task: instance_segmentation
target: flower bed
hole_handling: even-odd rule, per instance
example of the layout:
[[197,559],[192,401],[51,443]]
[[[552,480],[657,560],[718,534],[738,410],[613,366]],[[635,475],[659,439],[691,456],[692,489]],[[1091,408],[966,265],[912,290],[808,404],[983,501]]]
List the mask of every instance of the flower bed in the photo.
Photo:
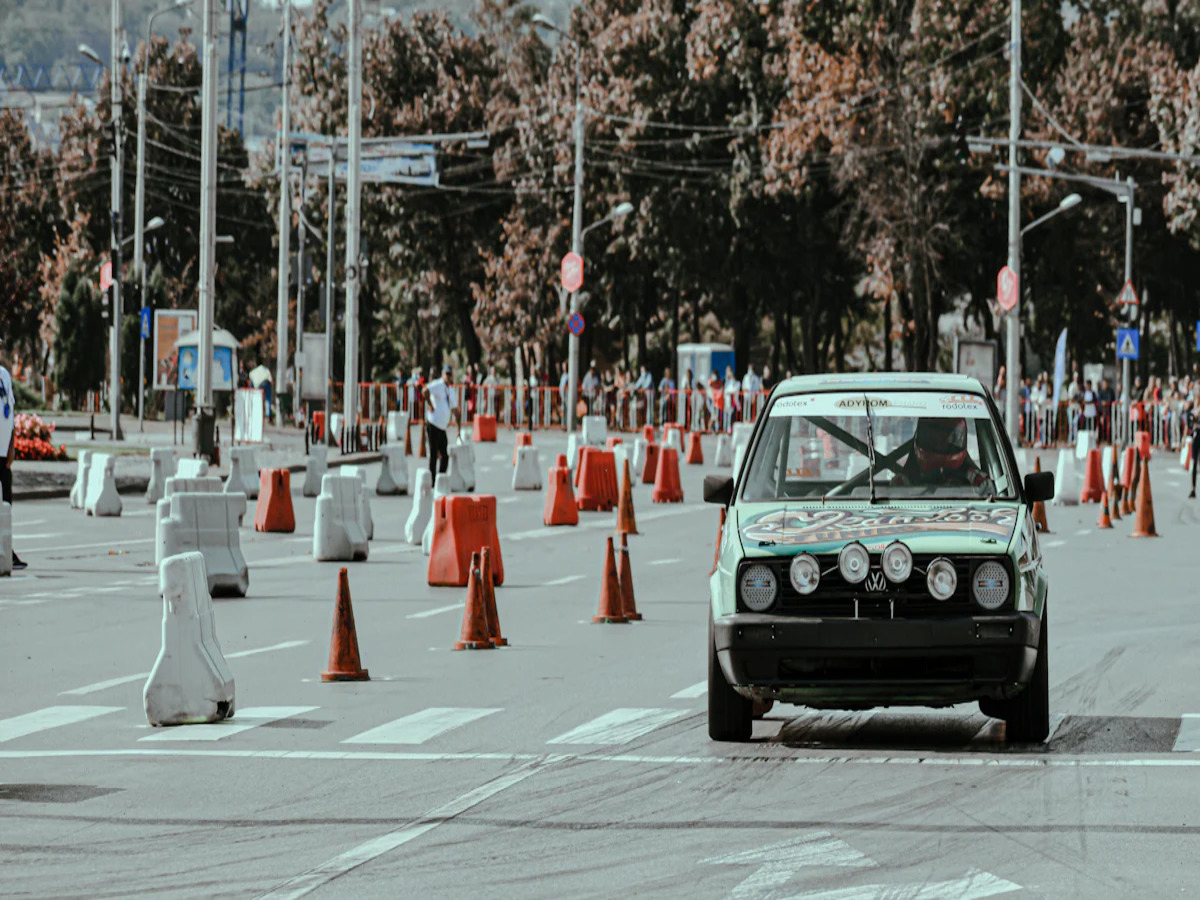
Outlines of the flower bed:
[[15,421],[14,437],[15,443],[15,459],[20,460],[39,460],[66,461],[68,456],[64,445],[54,446],[51,441],[55,425],[46,422],[35,414],[17,414]]

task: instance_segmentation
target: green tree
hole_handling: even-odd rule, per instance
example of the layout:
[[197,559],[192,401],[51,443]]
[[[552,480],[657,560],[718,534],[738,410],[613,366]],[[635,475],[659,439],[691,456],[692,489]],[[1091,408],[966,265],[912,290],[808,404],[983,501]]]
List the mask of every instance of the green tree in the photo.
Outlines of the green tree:
[[105,376],[105,364],[107,353],[109,320],[103,314],[102,298],[98,296],[88,275],[77,265],[72,265],[64,276],[56,311],[57,326],[53,345],[55,382],[60,393],[66,397],[73,408],[82,408],[86,392],[99,389]]

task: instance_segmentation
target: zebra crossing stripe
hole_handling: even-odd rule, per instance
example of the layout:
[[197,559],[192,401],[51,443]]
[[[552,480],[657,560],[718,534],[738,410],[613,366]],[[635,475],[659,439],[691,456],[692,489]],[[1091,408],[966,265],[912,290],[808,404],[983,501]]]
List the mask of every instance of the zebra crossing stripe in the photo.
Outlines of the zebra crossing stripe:
[[53,728],[74,724],[110,713],[120,711],[124,707],[60,705],[45,708],[18,716],[0,720],[0,743],[4,742]]
[[547,744],[589,744],[612,745],[625,744],[684,715],[686,711],[660,708],[619,708],[594,719],[548,741]]
[[453,708],[433,707],[389,722],[342,741],[346,744],[420,744],[466,724],[502,711],[498,708]]
[[237,711],[234,718],[215,723],[207,724],[176,726],[158,730],[148,736],[140,738],[140,742],[217,741],[271,722],[312,711],[320,707],[303,706],[299,707],[265,707],[249,708]]

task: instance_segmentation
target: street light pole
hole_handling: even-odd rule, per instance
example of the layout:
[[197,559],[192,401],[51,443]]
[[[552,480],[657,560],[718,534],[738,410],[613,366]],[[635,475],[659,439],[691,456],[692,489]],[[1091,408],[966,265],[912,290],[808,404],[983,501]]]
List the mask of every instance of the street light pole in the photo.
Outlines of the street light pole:
[[361,176],[360,172],[362,101],[362,0],[350,0],[348,9],[350,36],[348,66],[348,147],[347,172],[345,272],[346,303],[344,317],[345,328],[344,349],[345,360],[343,389],[344,425],[353,428],[357,435],[358,401],[358,300],[360,277],[359,269]]
[[[1126,206],[1125,262],[1124,266],[1125,282],[1131,281],[1132,277],[1134,210],[1135,183],[1131,175],[1126,182],[1127,192],[1125,196]],[[1122,432],[1126,433],[1130,426],[1130,412],[1132,400],[1131,367],[1131,361],[1127,358],[1122,360],[1122,382],[1124,399],[1122,403],[1122,413],[1123,419]],[[1118,316],[1123,312],[1118,309]]]
[[204,0],[204,14],[201,49],[203,70],[202,91],[200,249],[197,383],[196,387],[197,423],[196,448],[198,453],[211,453],[214,447],[213,429],[215,425],[212,385],[215,268],[217,120],[218,112],[217,93],[219,21],[219,0]]
[[[574,127],[575,151],[573,212],[572,225],[572,251],[582,256],[582,197],[584,173],[584,146],[583,104],[581,89],[581,48],[576,41],[576,94]],[[572,332],[569,336],[568,383],[566,420],[568,434],[575,432],[579,361],[579,336]],[[572,315],[578,310],[578,292],[571,292],[570,311]]]
[[282,65],[282,102],[280,152],[280,194],[278,220],[278,274],[276,331],[277,349],[275,384],[276,425],[281,428],[283,424],[281,396],[288,386],[284,383],[288,350],[288,312],[290,280],[290,239],[291,221],[289,171],[290,165],[290,0],[284,0],[283,6]]
[[334,346],[333,333],[335,317],[334,312],[334,270],[336,187],[335,169],[338,153],[338,142],[335,137],[331,142],[328,176],[327,247],[325,292],[326,296],[325,313],[325,349],[326,357],[325,368],[324,413],[325,417],[324,434],[326,446],[334,446],[332,431],[332,418],[333,352]]
[[1006,428],[1014,446],[1019,446],[1020,436],[1019,404],[1021,380],[1020,371],[1021,313],[1020,244],[1020,174],[1018,170],[1018,144],[1021,128],[1021,0],[1012,0],[1010,30],[1010,87],[1009,178],[1008,264],[1016,276],[1017,289],[1015,305],[1008,312],[1006,347],[1006,366],[1007,372],[1005,410]]
[[112,314],[110,336],[110,386],[111,436],[114,441],[123,440],[120,425],[121,380],[120,375],[120,355],[122,312],[121,292],[122,282],[122,205],[123,189],[122,90],[123,84],[121,63],[124,34],[122,11],[122,0],[111,0],[112,25],[110,81],[114,145],[111,163],[111,187],[110,200],[111,222],[111,244],[113,255]]

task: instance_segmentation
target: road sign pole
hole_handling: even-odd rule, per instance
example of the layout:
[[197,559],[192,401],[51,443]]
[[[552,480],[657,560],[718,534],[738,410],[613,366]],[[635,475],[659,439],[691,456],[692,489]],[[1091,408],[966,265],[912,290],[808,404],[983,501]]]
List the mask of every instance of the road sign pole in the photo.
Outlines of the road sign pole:
[[288,390],[285,381],[288,352],[291,211],[290,206],[290,49],[290,0],[285,0],[283,7],[282,44],[282,105],[279,147],[280,189],[278,216],[278,251],[275,383],[274,387],[276,426],[283,427],[282,405],[279,398]]
[[[1008,149],[1010,171],[1008,190],[1009,209],[1008,226],[1008,263],[1019,284],[1021,268],[1020,260],[1020,176],[1018,169],[1018,145],[1021,129],[1021,0],[1012,0],[1010,27],[1010,123]],[[1018,290],[1017,301],[1008,313],[1006,344],[1006,356],[1007,370],[1005,412],[1006,426],[1014,446],[1020,446],[1020,423],[1019,408],[1021,381],[1020,364],[1021,327],[1020,322],[1021,304]]]
[[[583,157],[584,128],[581,89],[581,64],[582,48],[576,44],[576,96],[574,130],[575,146],[574,196],[572,230],[572,251],[582,257],[582,193],[584,173]],[[576,430],[576,407],[577,401],[579,337],[571,333],[568,340],[568,367],[567,408],[564,419],[568,435]],[[578,292],[572,292],[570,299],[570,310],[572,314],[578,311]]]
[[[1125,260],[1125,282],[1131,281],[1132,277],[1134,197],[1134,180],[1130,176],[1127,181],[1126,211]],[[1130,424],[1130,415],[1132,400],[1131,361],[1127,358],[1122,361],[1122,373],[1123,399],[1121,407],[1122,411],[1122,433],[1127,435],[1127,440],[1131,441],[1133,436]],[[1123,315],[1123,310],[1118,309],[1118,316]]]

